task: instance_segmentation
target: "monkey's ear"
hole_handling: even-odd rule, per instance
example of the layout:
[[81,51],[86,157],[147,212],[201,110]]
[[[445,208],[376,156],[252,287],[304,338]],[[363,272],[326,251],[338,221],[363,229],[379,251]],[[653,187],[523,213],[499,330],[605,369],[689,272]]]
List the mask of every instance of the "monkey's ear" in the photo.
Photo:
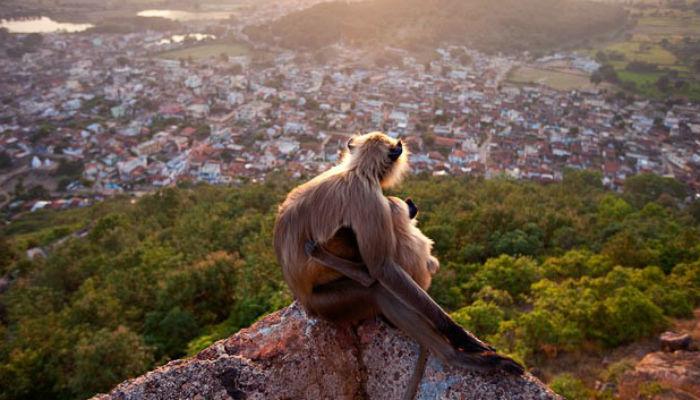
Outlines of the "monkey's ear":
[[353,138],[351,137],[348,141],[346,145],[347,149],[351,151],[355,148],[355,145],[353,143]]

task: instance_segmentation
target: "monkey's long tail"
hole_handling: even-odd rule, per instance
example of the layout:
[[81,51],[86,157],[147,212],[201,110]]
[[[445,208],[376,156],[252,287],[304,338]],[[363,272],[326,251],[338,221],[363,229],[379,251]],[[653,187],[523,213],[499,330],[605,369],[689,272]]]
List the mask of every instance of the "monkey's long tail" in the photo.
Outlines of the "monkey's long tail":
[[470,353],[460,352],[458,357],[463,359],[462,363],[473,366],[480,370],[487,371],[500,370],[515,375],[522,375],[524,372],[524,368],[514,360],[508,357],[500,355],[493,351],[486,351],[488,352],[474,353]]
[[428,355],[428,350],[424,345],[419,345],[419,353],[414,370],[407,387],[402,400],[414,400],[417,394],[419,387],[421,381],[426,367]]
[[379,283],[373,286],[376,305],[384,316],[393,324],[420,344],[428,349],[437,357],[447,364],[485,372],[499,370],[518,375],[523,373],[523,368],[510,358],[502,356],[490,350],[469,352],[455,348],[440,331],[435,328],[428,320],[417,311],[407,306]]

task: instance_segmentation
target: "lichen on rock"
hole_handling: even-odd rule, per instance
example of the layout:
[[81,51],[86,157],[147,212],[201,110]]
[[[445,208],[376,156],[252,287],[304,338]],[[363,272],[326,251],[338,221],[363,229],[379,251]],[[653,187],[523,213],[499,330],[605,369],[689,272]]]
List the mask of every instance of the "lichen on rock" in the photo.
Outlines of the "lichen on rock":
[[[357,326],[339,326],[308,317],[298,305],[294,304],[264,318],[249,328],[218,342],[191,358],[173,361],[142,376],[120,384],[109,393],[95,396],[94,400],[190,399],[401,399],[418,355],[418,345],[398,331],[377,320],[368,320]],[[527,375],[520,377],[507,376],[500,373],[484,374],[445,366],[437,359],[430,357],[419,387],[417,399],[559,399],[556,395],[534,377]]]

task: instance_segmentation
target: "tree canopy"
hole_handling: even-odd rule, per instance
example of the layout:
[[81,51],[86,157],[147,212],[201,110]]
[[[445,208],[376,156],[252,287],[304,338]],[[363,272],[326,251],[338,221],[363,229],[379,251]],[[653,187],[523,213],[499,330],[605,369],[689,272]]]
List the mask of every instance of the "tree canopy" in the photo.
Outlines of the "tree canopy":
[[[164,189],[135,201],[125,195],[88,208],[63,211],[44,210],[28,214],[0,230],[0,274],[13,278],[8,288],[0,297],[0,399],[56,398],[65,399],[85,398],[176,357],[191,354],[292,302],[273,253],[271,234],[277,205],[297,182],[274,175],[264,183],[252,183],[233,188],[203,185]],[[531,367],[558,354],[582,349],[615,347],[657,333],[667,325],[669,317],[688,317],[700,300],[700,225],[697,202],[690,203],[682,183],[653,176],[630,178],[622,195],[605,190],[597,173],[569,171],[562,182],[548,185],[500,179],[413,176],[392,194],[413,198],[420,209],[419,227],[436,242],[434,251],[443,264],[429,293],[464,326]],[[49,255],[30,260],[22,256],[28,248],[42,246]],[[583,390],[565,376],[558,382],[563,391]]]

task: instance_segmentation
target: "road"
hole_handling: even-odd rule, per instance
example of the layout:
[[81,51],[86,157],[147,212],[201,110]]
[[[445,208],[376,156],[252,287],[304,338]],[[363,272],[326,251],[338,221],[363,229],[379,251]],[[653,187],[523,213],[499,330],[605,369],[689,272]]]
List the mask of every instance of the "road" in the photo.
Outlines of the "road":
[[480,161],[483,163],[486,168],[488,168],[489,156],[490,155],[489,146],[492,141],[493,135],[489,130],[486,140],[480,145],[478,150],[479,152]]

